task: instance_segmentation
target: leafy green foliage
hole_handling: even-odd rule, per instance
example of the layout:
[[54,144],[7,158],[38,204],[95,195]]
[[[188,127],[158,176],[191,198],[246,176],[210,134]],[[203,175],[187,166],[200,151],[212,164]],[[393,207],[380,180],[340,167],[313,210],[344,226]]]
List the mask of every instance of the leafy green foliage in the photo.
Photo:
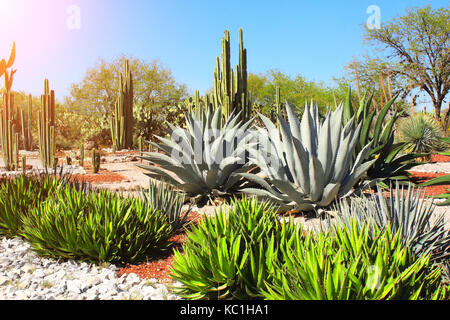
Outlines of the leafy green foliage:
[[[372,45],[379,49],[380,59],[389,63],[391,74],[398,75],[398,79],[404,86],[409,84],[412,89],[419,89],[419,93],[428,95],[434,107],[436,119],[440,119],[441,108],[449,91],[449,80],[450,75],[448,71],[449,47],[450,10],[445,7],[434,9],[429,5],[419,8],[411,8],[403,15],[390,21],[383,22],[380,28],[366,28],[364,38]],[[407,93],[410,88],[403,88]]]
[[322,83],[309,80],[302,76],[298,75],[291,77],[278,70],[269,70],[262,74],[249,73],[248,78],[248,89],[251,101],[254,105],[255,110],[267,117],[271,117],[271,112],[275,112],[276,96],[276,88],[279,87],[281,93],[282,101],[287,101],[290,105],[295,106],[299,112],[304,112],[305,101],[314,100],[319,106],[319,110],[320,114],[325,114],[327,110],[325,106],[333,105],[336,97],[338,100],[345,99],[345,91],[332,88],[326,86]]
[[70,186],[66,186],[55,193],[45,202],[38,207],[33,209],[24,219],[24,236],[31,244],[33,249],[40,255],[58,258],[72,258],[96,262],[131,262],[136,261],[144,255],[153,252],[167,249],[170,244],[169,240],[172,235],[172,228],[167,222],[166,216],[151,207],[147,202],[140,199],[126,198],[104,190],[89,192],[83,188],[77,189]]
[[281,237],[286,234],[286,228],[281,231],[275,216],[274,208],[267,203],[259,203],[254,199],[249,200],[245,198],[241,201],[234,201],[227,215],[223,207],[212,217],[204,217],[188,234],[188,240],[183,245],[183,253],[176,251],[173,265],[172,278],[181,282],[184,286],[174,289],[177,293],[188,299],[247,299],[260,297],[259,289],[267,278],[272,267],[272,255],[276,255],[277,247]]
[[51,175],[35,175],[31,176],[21,175],[21,176],[3,181],[0,187],[0,234],[12,237],[21,235],[23,230],[23,220],[30,210],[38,206],[51,194],[68,182],[67,177],[62,177],[58,178]]
[[258,175],[250,173],[240,175],[259,185],[265,189],[246,188],[242,190],[267,198],[286,208],[293,208],[306,211],[320,209],[329,205],[335,198],[347,195],[368,170],[375,160],[364,162],[370,148],[370,143],[362,149],[353,161],[353,157],[361,129],[361,123],[356,124],[352,121],[344,122],[344,109],[342,105],[334,111],[329,110],[323,120],[319,120],[318,110],[317,106],[306,107],[301,122],[288,103],[286,107],[289,123],[279,116],[280,130],[267,117],[260,116],[266,128],[258,128],[258,145],[249,145],[250,160],[256,164],[267,178],[264,179]]
[[153,152],[143,152],[142,159],[149,161],[150,165],[136,165],[151,172],[146,175],[164,181],[185,191],[189,197],[197,197],[202,199],[208,196],[222,196],[237,190],[244,181],[242,177],[235,175],[235,173],[246,172],[252,168],[245,157],[245,145],[251,120],[245,123],[239,120],[239,114],[232,114],[223,126],[221,119],[221,109],[219,108],[212,112],[202,110],[201,118],[197,117],[194,112],[186,113],[187,129],[176,127],[169,123],[169,139],[157,136],[161,143],[149,143],[165,153]]
[[278,262],[274,268],[275,272],[270,280],[265,282],[267,286],[263,291],[265,299],[286,300],[292,299],[299,300],[355,300],[428,299],[437,299],[446,296],[446,289],[439,284],[441,275],[439,268],[430,265],[430,256],[426,255],[416,258],[410,249],[403,247],[400,233],[391,233],[389,226],[384,232],[377,230],[375,240],[370,235],[368,224],[358,228],[356,221],[351,221],[350,225],[344,226],[335,226],[330,232],[314,234],[311,230],[304,236],[297,232],[294,239],[286,246],[282,246],[284,260]]

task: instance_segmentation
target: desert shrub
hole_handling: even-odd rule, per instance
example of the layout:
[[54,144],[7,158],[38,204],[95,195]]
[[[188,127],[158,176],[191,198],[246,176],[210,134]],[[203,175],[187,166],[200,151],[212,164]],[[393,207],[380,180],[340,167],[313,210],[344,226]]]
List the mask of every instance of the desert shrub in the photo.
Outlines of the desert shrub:
[[266,287],[262,289],[265,298],[279,300],[362,300],[421,299],[441,299],[446,297],[447,289],[440,284],[441,272],[439,268],[430,263],[430,255],[424,255],[418,258],[413,253],[411,249],[403,246],[400,232],[393,234],[389,227],[384,231],[378,230],[375,239],[371,238],[368,224],[360,228],[354,220],[348,225],[337,225],[326,233],[314,234],[311,230],[304,235],[300,232],[295,232],[290,242],[281,246],[284,258],[276,262],[271,280],[265,281]]
[[38,207],[33,209],[24,219],[24,236],[31,244],[34,250],[40,255],[58,258],[70,258],[96,262],[132,262],[147,254],[166,250],[170,244],[169,240],[172,235],[172,229],[165,216],[141,199],[120,196],[105,190],[89,192],[83,189],[78,189],[67,186],[55,193],[45,202]]
[[59,177],[52,175],[20,175],[20,176],[6,179],[0,186],[0,234],[12,237],[21,235],[23,224],[23,218],[31,209],[36,207],[52,193],[63,185],[68,182],[67,177]]

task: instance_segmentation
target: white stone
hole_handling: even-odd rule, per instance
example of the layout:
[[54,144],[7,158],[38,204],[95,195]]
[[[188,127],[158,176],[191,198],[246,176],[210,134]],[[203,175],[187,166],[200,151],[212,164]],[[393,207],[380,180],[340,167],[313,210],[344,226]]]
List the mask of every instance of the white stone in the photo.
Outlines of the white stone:
[[67,290],[70,293],[74,293],[78,294],[84,291],[86,288],[85,284],[80,280],[76,279],[77,280],[69,280],[66,282]]

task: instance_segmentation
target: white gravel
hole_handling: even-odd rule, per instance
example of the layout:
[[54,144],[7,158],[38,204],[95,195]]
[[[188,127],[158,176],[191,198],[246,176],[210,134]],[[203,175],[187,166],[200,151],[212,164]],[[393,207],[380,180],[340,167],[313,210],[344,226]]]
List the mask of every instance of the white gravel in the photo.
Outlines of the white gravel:
[[2,236],[0,240],[0,300],[129,300],[175,300],[180,298],[170,293],[166,286],[155,279],[142,279],[134,273],[117,277],[118,267],[112,264],[103,266],[70,260],[62,261],[40,257],[33,252],[29,244],[20,238],[9,239]]

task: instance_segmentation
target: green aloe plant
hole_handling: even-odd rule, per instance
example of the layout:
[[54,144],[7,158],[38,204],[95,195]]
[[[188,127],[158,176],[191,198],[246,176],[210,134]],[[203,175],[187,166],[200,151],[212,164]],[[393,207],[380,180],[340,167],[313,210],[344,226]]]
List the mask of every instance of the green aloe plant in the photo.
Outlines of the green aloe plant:
[[186,114],[187,129],[175,127],[169,123],[169,138],[157,137],[162,143],[147,142],[164,152],[143,152],[142,160],[149,161],[150,165],[138,164],[136,165],[151,172],[146,175],[164,181],[184,191],[189,197],[193,197],[197,200],[203,199],[209,196],[222,196],[230,194],[237,189],[244,183],[244,179],[234,173],[246,172],[254,166],[247,163],[245,151],[245,143],[252,136],[248,130],[252,120],[244,123],[239,119],[239,114],[231,114],[225,124],[221,124],[221,109],[219,108],[212,112],[202,110],[201,117],[197,117],[194,112]]
[[34,175],[22,175],[13,178],[9,178],[0,185],[0,234],[13,237],[22,235],[23,229],[23,220],[30,210],[38,206],[58,189],[69,183],[75,185],[78,183],[74,182],[70,182],[68,174],[59,176],[55,173],[51,175],[44,174]]
[[147,202],[142,199],[119,196],[106,190],[88,191],[67,185],[56,192],[37,208],[33,208],[23,221],[24,226],[23,236],[31,243],[32,247],[39,255],[60,258],[77,259],[96,262],[117,262],[121,263],[137,261],[145,255],[166,250],[171,245],[172,228],[167,222],[166,216],[150,206]]
[[260,288],[264,285],[264,281],[269,278],[273,265],[273,261],[277,259],[278,245],[283,237],[287,237],[293,226],[285,224],[281,228],[277,221],[274,207],[267,202],[259,202],[255,199],[244,198],[238,201],[233,200],[228,213],[223,206],[216,211],[214,217],[205,217],[188,232],[188,240],[183,244],[182,253],[176,249],[171,278],[180,282],[183,286],[173,287],[173,291],[187,299],[246,299],[261,298]]
[[300,122],[291,107],[286,103],[288,123],[278,115],[280,126],[279,130],[268,118],[260,115],[262,121],[267,128],[258,128],[258,143],[251,143],[247,145],[251,161],[258,165],[265,177],[252,173],[244,173],[240,175],[260,185],[265,189],[246,188],[241,191],[268,198],[286,208],[294,208],[300,210],[321,210],[329,205],[335,198],[348,195],[357,182],[364,177],[365,173],[376,160],[364,161],[370,151],[371,143],[367,144],[357,155],[353,162],[353,157],[359,138],[361,123],[355,125],[354,121],[348,121],[343,128],[343,113],[344,109],[342,105],[334,111],[329,110],[322,122],[319,119],[317,106],[306,106]]

